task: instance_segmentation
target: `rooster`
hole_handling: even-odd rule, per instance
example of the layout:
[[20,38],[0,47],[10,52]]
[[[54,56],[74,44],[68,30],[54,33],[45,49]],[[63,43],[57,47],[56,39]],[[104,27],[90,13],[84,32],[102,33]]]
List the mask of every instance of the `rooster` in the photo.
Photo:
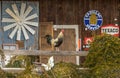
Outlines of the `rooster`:
[[63,42],[64,31],[63,28],[59,34],[58,34],[57,38],[54,39],[54,37],[53,39],[51,35],[47,35],[45,36],[46,40],[49,45],[54,45],[52,46],[56,47],[56,50],[57,48],[59,52],[58,46],[59,47]]

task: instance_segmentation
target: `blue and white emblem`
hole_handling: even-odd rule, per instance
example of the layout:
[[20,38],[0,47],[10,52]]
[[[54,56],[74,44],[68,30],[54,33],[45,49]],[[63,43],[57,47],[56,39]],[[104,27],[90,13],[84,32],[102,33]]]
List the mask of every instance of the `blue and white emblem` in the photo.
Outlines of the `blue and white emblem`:
[[102,16],[99,11],[95,10],[90,10],[92,11],[89,11],[85,14],[84,19],[84,23],[86,27],[90,30],[95,30],[99,29],[102,24],[103,21]]

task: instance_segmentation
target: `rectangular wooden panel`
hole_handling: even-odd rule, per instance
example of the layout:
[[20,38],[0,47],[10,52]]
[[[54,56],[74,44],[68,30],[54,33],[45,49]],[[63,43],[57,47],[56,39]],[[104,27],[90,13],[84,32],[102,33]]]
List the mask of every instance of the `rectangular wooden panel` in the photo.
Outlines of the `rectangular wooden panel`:
[[40,36],[39,40],[40,38],[40,44],[39,42],[40,48],[40,50],[52,50],[52,47],[51,46],[47,44],[45,37],[44,39],[45,35],[49,35],[48,34],[52,36],[53,36],[53,23],[51,22],[41,22],[40,25],[40,32],[39,30],[40,33],[39,38]]
[[[49,50],[53,50],[53,47],[47,44],[45,37],[44,39],[45,35],[49,35],[48,34],[52,36],[53,38],[53,23],[51,22],[40,22],[40,28],[39,35],[40,33],[39,38],[40,36],[39,41],[40,50],[45,50],[45,51]],[[49,56],[40,56],[40,62],[45,63],[47,63]]]
[[[58,52],[63,51],[75,51],[76,49],[76,42],[75,37],[76,39],[75,30],[73,29],[64,29],[64,40],[62,44],[59,48],[60,51]],[[55,62],[61,62],[59,61],[67,62],[76,63],[76,56],[55,56]],[[61,29],[57,29],[57,31],[54,31],[54,33],[55,39],[59,33],[60,33]]]

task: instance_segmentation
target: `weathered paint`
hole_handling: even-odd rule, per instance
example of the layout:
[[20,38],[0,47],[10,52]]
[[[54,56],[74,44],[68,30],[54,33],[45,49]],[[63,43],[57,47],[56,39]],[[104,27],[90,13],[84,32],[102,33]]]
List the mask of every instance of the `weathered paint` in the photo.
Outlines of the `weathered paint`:
[[[29,15],[36,13],[37,13],[38,17],[38,18],[32,20],[32,21],[39,22],[39,3],[37,2],[32,2],[28,1],[30,2],[26,1],[28,2],[23,1],[2,1],[2,4],[0,2],[0,5],[2,5],[1,7],[2,8],[0,14],[1,14],[1,18],[6,18],[4,17],[9,18],[11,18],[11,16],[4,11],[8,8],[12,10],[11,4],[15,3],[16,5],[17,3],[17,7],[19,10],[20,12],[21,4],[23,2],[27,4],[25,5],[28,5],[32,6],[33,10],[31,11]],[[22,36],[21,40],[24,40],[24,43],[25,49],[29,49],[31,47],[35,49],[38,49],[38,38],[37,40],[38,36],[38,32],[39,26],[38,24],[38,28],[36,28],[32,26],[31,27],[36,31],[35,35],[33,35],[29,32],[27,30],[28,36],[31,38],[29,40],[25,40],[23,34],[22,32]],[[16,42],[16,38],[17,34],[15,34],[15,35],[12,40],[11,38],[10,40],[9,36],[10,32],[11,33],[14,28],[11,28],[11,29],[4,32],[3,29],[3,27],[10,24],[11,23],[2,23],[0,20],[0,28],[1,26],[0,33],[0,46],[3,42],[4,45],[4,43],[15,44]],[[29,6],[25,6],[27,7]]]

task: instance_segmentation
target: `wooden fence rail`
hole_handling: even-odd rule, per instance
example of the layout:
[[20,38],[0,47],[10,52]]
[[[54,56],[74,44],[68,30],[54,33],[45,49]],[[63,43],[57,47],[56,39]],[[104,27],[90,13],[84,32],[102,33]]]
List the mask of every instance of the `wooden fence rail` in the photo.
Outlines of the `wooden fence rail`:
[[[88,52],[86,51],[48,51],[34,50],[1,50],[3,51],[5,55],[42,55],[55,56],[87,56]],[[5,70],[3,71],[8,72],[17,73],[22,71],[26,69],[23,68],[2,68],[2,70]]]
[[7,55],[45,55],[52,56],[50,55],[57,56],[87,56],[88,52],[89,51],[48,51],[34,50],[3,50],[4,54]]

